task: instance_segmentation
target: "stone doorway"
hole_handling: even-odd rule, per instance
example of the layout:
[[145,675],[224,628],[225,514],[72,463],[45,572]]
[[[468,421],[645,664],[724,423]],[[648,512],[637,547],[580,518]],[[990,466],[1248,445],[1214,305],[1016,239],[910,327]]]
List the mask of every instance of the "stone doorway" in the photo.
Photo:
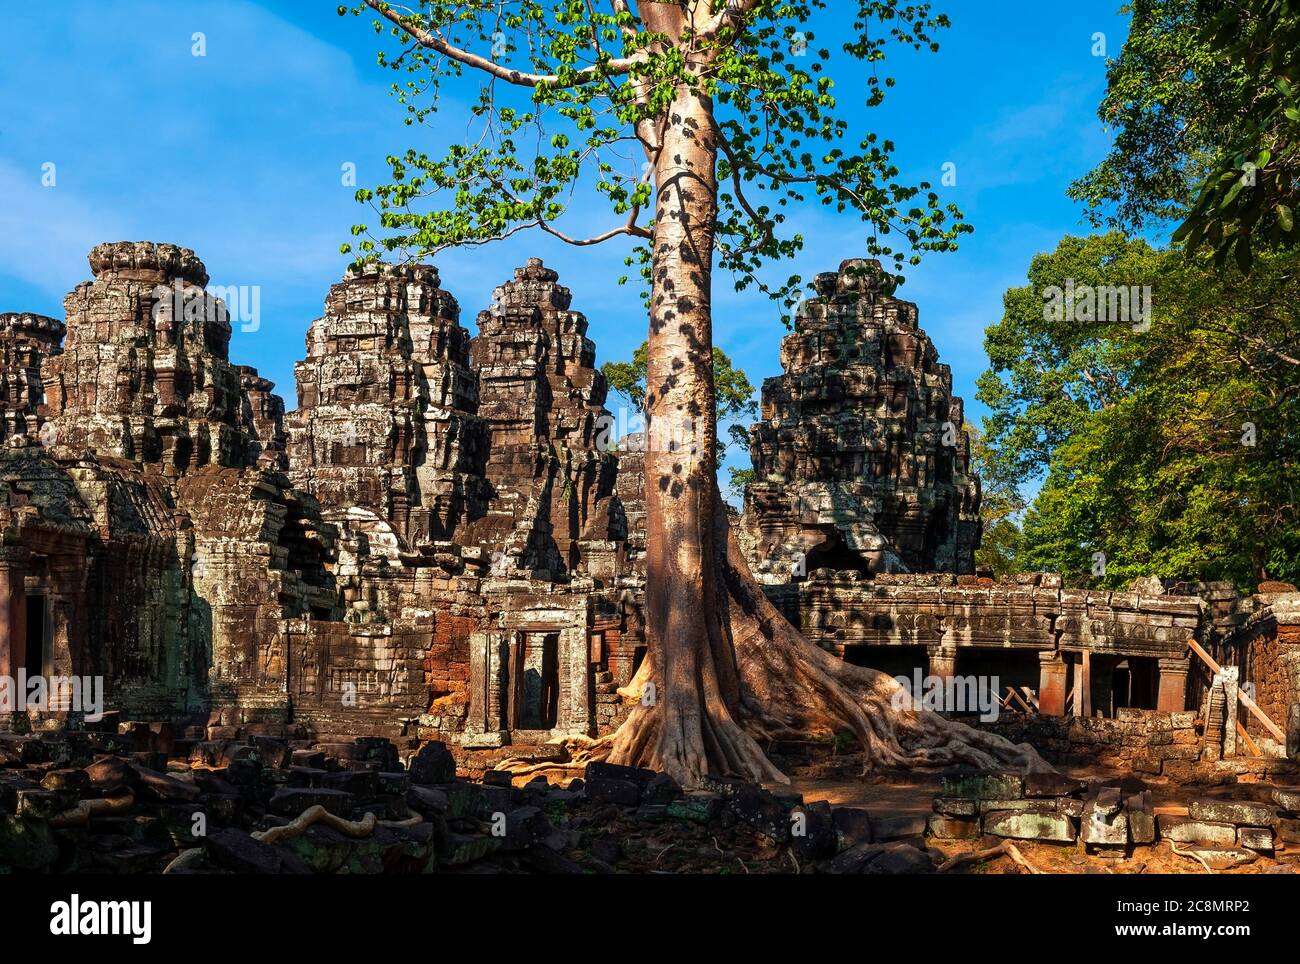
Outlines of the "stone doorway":
[[518,663],[520,686],[518,697],[516,722],[513,728],[528,730],[549,730],[557,726],[559,694],[559,632],[529,632],[524,634],[523,642],[519,649]]
[[26,630],[24,666],[28,676],[42,675],[47,677],[51,675],[50,666],[52,656],[47,645],[48,636],[46,622],[46,595],[27,595],[26,600]]

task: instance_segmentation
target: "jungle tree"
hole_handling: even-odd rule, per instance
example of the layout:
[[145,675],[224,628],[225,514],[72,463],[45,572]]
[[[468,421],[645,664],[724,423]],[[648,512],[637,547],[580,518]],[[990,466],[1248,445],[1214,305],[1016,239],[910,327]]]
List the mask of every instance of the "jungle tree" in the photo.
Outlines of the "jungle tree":
[[[415,149],[390,157],[393,182],[357,193],[379,213],[378,226],[354,226],[358,259],[396,252],[427,256],[453,246],[481,245],[532,227],[579,247],[625,238],[639,243],[629,258],[647,285],[649,314],[646,375],[647,657],[625,694],[642,698],[620,730],[589,750],[613,761],[652,766],[694,785],[709,771],[782,782],[757,739],[852,730],[873,765],[1039,763],[1033,752],[910,706],[890,676],[847,664],[805,641],[759,591],[729,529],[718,490],[711,306],[715,264],[789,304],[798,299],[799,277],[768,285],[757,276],[762,264],[797,253],[803,239],[786,228],[788,210],[809,203],[867,222],[867,250],[897,272],[923,252],[950,250],[969,226],[926,185],[901,183],[890,142],[869,131],[855,141],[837,108],[828,50],[814,48],[808,21],[815,15],[836,17],[841,59],[866,63],[865,103],[877,106],[893,81],[877,73],[890,44],[938,49],[932,35],[949,22],[924,3],[868,0],[830,4],[813,0],[428,0],[413,9],[367,0],[378,32],[391,34],[400,50],[380,53],[380,62],[403,73],[394,90],[414,125],[434,115],[444,80],[474,72],[482,81],[466,138],[437,159]],[[606,199],[617,223],[582,237],[559,222],[578,192]]]

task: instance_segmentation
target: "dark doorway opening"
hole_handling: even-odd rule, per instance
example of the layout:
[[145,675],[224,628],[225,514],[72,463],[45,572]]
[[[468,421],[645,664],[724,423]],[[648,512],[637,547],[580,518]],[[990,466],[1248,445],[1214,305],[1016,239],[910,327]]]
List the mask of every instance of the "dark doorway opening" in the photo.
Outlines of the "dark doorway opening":
[[552,729],[557,725],[558,717],[559,678],[558,659],[559,633],[529,633],[525,641],[523,687],[523,702],[520,724],[520,729]]
[[51,675],[46,672],[45,627],[46,597],[41,595],[26,596],[26,616],[25,667],[29,676],[38,675]]
[[1113,672],[1112,689],[1115,709],[1127,707],[1139,709],[1155,709],[1157,703],[1158,673],[1154,658],[1142,657],[1128,657],[1117,664]]

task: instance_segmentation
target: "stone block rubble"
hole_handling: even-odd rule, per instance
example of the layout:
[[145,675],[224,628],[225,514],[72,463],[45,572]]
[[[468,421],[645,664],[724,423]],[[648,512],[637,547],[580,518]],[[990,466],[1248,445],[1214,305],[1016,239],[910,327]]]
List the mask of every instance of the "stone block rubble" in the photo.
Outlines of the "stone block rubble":
[[594,762],[567,787],[490,768],[469,781],[444,743],[370,737],[324,742],[263,736],[236,740],[179,739],[165,724],[126,723],[116,733],[101,731],[0,738],[0,867],[24,872],[330,874],[499,872],[589,873],[721,870],[738,872],[869,873],[930,872],[938,859],[924,844],[925,820],[876,818],[865,810],[831,805],[725,778],[712,778],[704,789],[684,793],[666,774]]
[[1242,784],[1231,799],[1192,799],[1186,807],[1174,806],[1153,807],[1150,789],[1134,789],[1132,781],[1086,781],[1055,773],[1032,773],[971,771],[946,774],[941,795],[935,797],[927,831],[934,838],[953,841],[987,836],[1077,846],[1088,852],[1120,857],[1134,853],[1134,849],[1167,841],[1180,856],[1190,856],[1217,870],[1250,864],[1288,844],[1300,845],[1295,807],[1300,806],[1300,789]]

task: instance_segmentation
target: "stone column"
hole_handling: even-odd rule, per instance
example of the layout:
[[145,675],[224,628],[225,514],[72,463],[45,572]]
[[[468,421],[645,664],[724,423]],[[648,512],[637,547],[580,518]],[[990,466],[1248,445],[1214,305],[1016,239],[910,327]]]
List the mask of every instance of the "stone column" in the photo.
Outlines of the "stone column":
[[562,631],[559,638],[558,669],[560,692],[556,729],[559,734],[580,733],[592,735],[591,724],[594,713],[589,701],[591,691],[588,635],[585,623]]
[[1224,666],[1216,677],[1216,682],[1222,682],[1225,699],[1223,739],[1223,757],[1228,758],[1236,755],[1237,745],[1236,724],[1239,718],[1238,697],[1239,668],[1234,666]]
[[1190,668],[1190,657],[1182,658],[1161,658],[1157,660],[1159,678],[1158,684],[1157,710],[1164,712],[1183,712],[1186,708],[1187,679]]
[[1073,693],[1074,697],[1074,717],[1092,717],[1091,692],[1091,652],[1084,650],[1076,655]]
[[1289,705],[1286,734],[1287,738],[1286,754],[1289,759],[1300,761],[1300,703],[1294,703]]
[[1039,653],[1040,667],[1040,684],[1038,696],[1040,715],[1063,716],[1065,710],[1066,694],[1067,664],[1058,651],[1044,651]]
[[508,733],[502,729],[500,690],[500,673],[504,657],[505,641],[497,633],[474,633],[469,640],[470,657],[469,710],[462,742],[466,747],[496,747],[508,744]]
[[26,643],[15,637],[12,621],[12,562],[6,557],[0,554],[0,676],[12,678],[16,675],[16,670],[22,658],[17,650]]
[[944,680],[951,678],[955,675],[957,655],[957,649],[942,648],[929,651],[928,656],[928,674]]
[[7,695],[10,706],[0,706],[0,726],[9,726],[20,695],[16,688],[18,672],[25,662],[26,630],[25,563],[28,553],[24,548],[0,546],[0,675],[15,680]]

